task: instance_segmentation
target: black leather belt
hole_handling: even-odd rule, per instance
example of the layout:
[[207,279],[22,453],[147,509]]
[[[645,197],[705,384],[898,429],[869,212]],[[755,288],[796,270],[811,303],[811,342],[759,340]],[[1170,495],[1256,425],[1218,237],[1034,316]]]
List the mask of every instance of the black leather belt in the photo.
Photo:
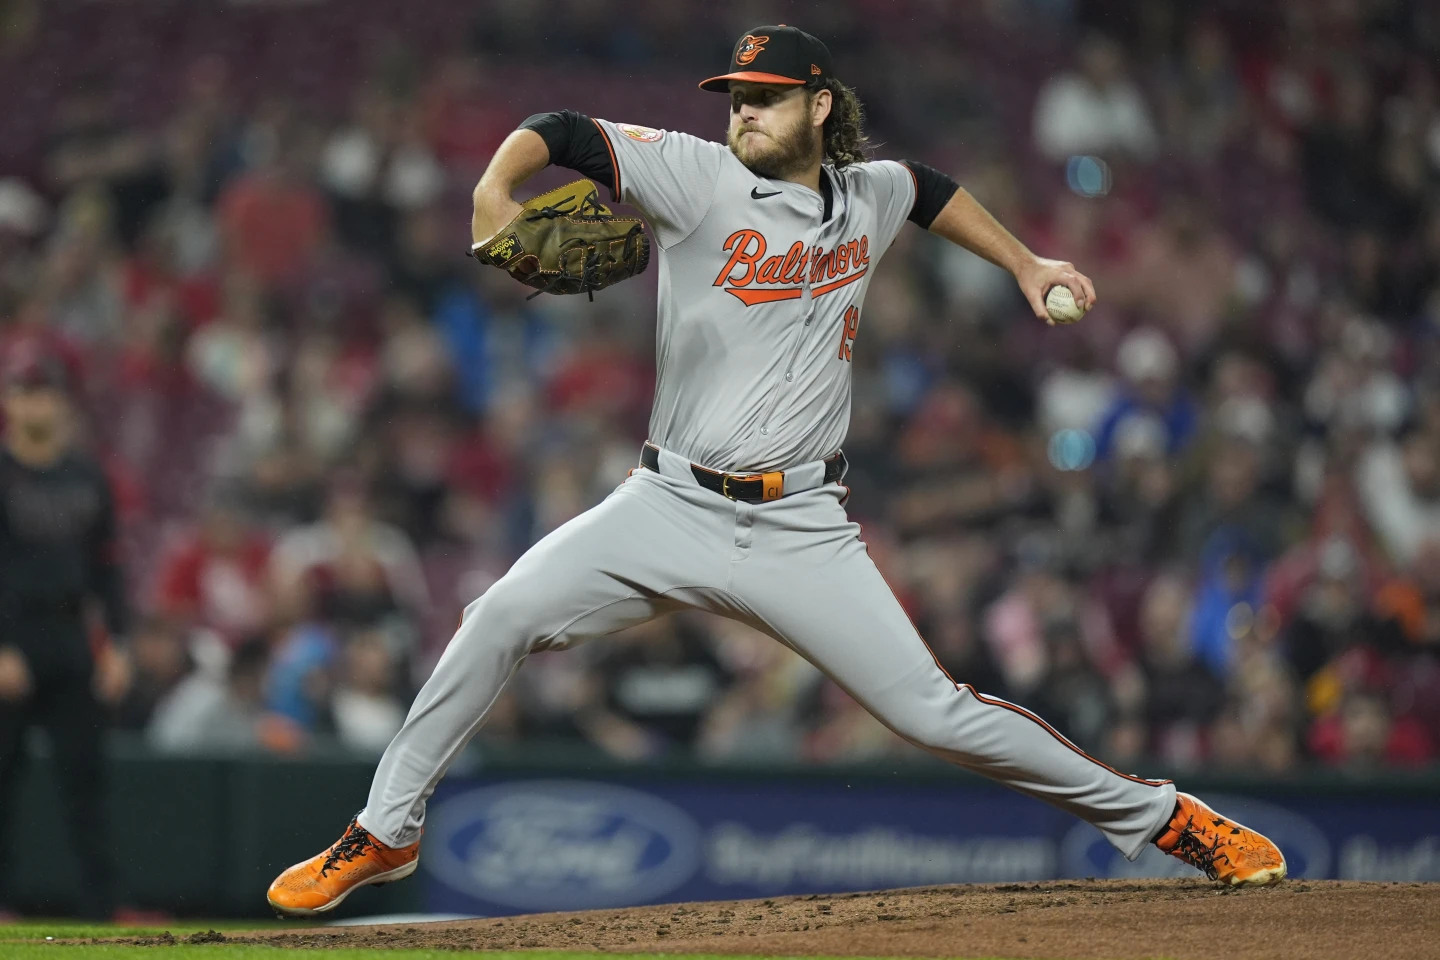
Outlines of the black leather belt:
[[[784,472],[774,472],[755,474],[735,474],[719,472],[691,463],[691,470],[697,482],[705,488],[733,500],[758,503],[779,499],[784,496]],[[834,482],[843,477],[847,464],[843,452],[838,452],[824,461],[825,470],[822,485]],[[647,441],[642,447],[640,465],[659,473],[659,449]]]

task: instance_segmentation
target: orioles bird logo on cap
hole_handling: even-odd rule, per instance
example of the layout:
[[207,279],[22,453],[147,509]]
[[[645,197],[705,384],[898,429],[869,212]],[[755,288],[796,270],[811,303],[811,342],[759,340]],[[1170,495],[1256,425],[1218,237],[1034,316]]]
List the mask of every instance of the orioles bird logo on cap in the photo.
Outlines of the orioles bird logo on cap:
[[736,64],[743,66],[751,64],[769,40],[769,36],[762,36],[746,35],[742,40],[736,54]]

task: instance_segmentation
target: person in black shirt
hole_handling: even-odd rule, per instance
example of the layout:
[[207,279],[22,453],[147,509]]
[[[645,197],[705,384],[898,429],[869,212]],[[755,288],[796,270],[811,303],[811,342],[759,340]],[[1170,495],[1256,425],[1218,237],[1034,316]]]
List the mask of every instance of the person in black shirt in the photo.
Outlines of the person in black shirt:
[[[77,854],[83,862],[79,908],[88,916],[106,917],[112,912],[111,869],[104,822],[102,736],[106,718],[105,702],[120,698],[128,679],[128,662],[116,644],[125,635],[127,614],[121,572],[116,559],[114,510],[109,485],[99,466],[70,449],[65,367],[42,349],[30,347],[13,351],[4,364],[4,441],[0,451],[0,884],[15,874],[17,866],[6,863],[4,840],[10,829],[26,729],[38,725],[48,734],[64,799],[63,813]],[[112,643],[97,653],[92,652],[88,613],[98,600]]]

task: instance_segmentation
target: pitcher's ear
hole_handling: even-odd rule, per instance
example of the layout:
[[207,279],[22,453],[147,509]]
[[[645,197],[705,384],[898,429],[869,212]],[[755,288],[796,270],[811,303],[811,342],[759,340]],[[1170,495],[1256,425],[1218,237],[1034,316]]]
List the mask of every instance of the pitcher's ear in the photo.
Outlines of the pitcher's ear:
[[812,104],[813,116],[821,125],[828,118],[833,107],[833,96],[830,90],[822,88],[814,94]]

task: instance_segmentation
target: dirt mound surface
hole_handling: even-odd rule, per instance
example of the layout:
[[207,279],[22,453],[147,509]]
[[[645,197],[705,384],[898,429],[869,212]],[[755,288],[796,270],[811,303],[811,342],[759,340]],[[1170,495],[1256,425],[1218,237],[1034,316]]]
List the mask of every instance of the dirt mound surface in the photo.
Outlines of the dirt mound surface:
[[1322,960],[1428,958],[1440,957],[1440,884],[1292,881],[1269,889],[1231,890],[1202,881],[1067,881],[1019,884],[951,886],[871,893],[658,906],[445,923],[284,931],[227,936],[227,942],[267,942],[278,946],[379,947],[506,950],[536,948],[638,952],[856,956],[1080,958],[1225,958],[1229,960]]

